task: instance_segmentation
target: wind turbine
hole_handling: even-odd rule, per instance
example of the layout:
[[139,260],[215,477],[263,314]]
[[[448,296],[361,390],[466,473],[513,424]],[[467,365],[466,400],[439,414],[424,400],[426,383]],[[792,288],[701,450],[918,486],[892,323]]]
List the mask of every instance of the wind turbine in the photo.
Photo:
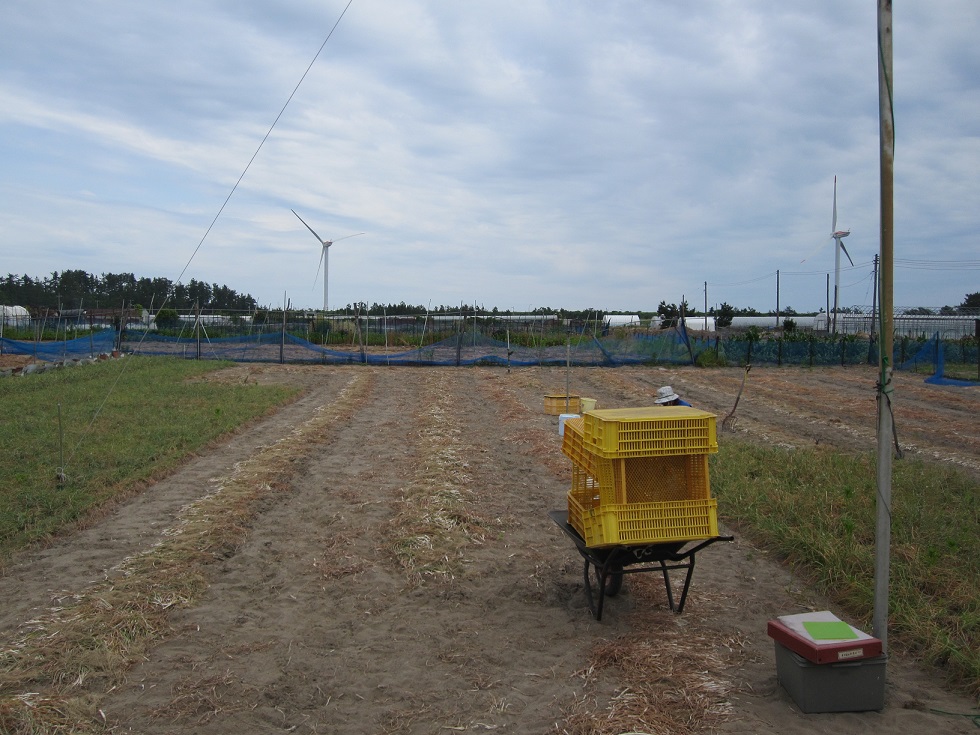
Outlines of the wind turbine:
[[317,239],[322,248],[320,261],[318,267],[314,280],[314,286],[316,279],[319,275],[320,266],[322,265],[324,274],[323,281],[323,311],[327,313],[328,307],[328,251],[332,244],[341,240],[360,235],[365,233],[357,233],[333,240],[323,240],[293,209],[291,211]]
[[839,303],[840,257],[840,253],[843,251],[851,265],[854,265],[853,261],[843,244],[842,240],[850,234],[850,230],[837,230],[837,198],[836,194],[837,188],[837,178],[835,175],[834,182],[833,217],[832,222],[832,232],[831,236],[835,242],[835,273],[834,296],[833,324],[832,331],[836,335],[836,326]]

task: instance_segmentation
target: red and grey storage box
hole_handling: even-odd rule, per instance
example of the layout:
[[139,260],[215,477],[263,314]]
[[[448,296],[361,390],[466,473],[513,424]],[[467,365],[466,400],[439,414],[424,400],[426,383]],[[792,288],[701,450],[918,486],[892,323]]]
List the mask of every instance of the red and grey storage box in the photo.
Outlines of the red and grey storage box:
[[882,642],[852,626],[848,626],[856,637],[849,639],[815,640],[807,631],[804,624],[809,622],[826,623],[841,623],[839,619],[827,610],[780,617],[767,623],[767,633],[773,640],[809,661],[816,664],[836,663],[876,657],[882,655]]
[[884,703],[886,672],[886,656],[881,654],[881,641],[853,628],[857,638],[836,640],[815,640],[805,629],[803,622],[841,623],[829,611],[782,617],[768,623],[768,634],[774,639],[777,679],[803,713],[857,712],[883,709]]

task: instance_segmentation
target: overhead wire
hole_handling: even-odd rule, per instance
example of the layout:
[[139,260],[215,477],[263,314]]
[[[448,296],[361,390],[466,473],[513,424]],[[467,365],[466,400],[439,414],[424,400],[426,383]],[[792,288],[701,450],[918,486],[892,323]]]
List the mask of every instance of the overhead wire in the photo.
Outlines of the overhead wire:
[[200,248],[222,213],[282,116],[308,74],[354,0],[348,0],[347,4],[339,16],[287,99],[239,177],[230,191],[179,275],[176,282],[180,282]]
[[[916,270],[980,270],[980,260],[932,260],[894,259],[895,267]],[[728,282],[724,283],[708,282],[708,286],[716,287],[726,287],[746,285],[776,277],[777,271],[772,271],[763,275],[736,282]],[[792,271],[778,270],[779,276],[804,276],[821,275],[832,272],[826,268],[806,271]],[[844,273],[849,271],[862,270],[873,265],[873,261],[865,261],[841,267],[839,272]]]
[[[315,63],[354,0],[349,0],[345,6],[296,84],[234,184],[188,259],[174,284],[180,284],[189,267],[247,173]],[[118,374],[77,442],[60,470],[63,474],[92,428],[128,367],[128,361],[124,361]],[[170,299],[170,294],[165,294],[163,302],[157,312],[158,316]],[[140,345],[145,338],[148,330],[144,330]]]

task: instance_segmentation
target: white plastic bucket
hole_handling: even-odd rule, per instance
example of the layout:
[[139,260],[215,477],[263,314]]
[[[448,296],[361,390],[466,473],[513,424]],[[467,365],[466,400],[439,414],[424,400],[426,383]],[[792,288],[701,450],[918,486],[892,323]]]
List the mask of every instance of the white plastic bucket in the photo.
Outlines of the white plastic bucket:
[[580,414],[560,414],[558,428],[559,426],[559,436],[563,437],[564,431],[564,425],[566,420],[580,417]]

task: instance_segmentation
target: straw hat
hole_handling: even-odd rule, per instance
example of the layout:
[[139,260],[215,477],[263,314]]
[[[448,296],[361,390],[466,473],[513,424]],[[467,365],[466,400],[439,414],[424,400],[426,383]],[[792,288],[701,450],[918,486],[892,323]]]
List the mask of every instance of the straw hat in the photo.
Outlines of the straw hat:
[[662,404],[671,402],[675,400],[679,399],[679,395],[673,392],[672,386],[663,386],[657,390],[657,397],[654,404]]

